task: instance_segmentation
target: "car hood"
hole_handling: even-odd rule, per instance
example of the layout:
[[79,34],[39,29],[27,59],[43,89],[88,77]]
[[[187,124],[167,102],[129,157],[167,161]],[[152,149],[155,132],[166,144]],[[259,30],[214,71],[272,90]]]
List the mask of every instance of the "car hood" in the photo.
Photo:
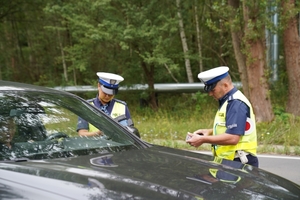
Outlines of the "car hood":
[[[300,193],[300,186],[285,179],[260,169],[250,166],[231,161],[214,160],[211,156],[159,146],[153,146],[153,147],[145,149],[95,155],[81,156],[70,158],[36,161],[0,163],[0,167],[3,187],[7,196],[17,194],[19,199],[33,197],[37,197],[36,191],[43,190],[38,195],[45,195],[47,199],[60,197],[60,199],[66,198],[77,199],[299,199]],[[3,192],[0,188],[0,195]],[[26,194],[29,190],[30,194]]]

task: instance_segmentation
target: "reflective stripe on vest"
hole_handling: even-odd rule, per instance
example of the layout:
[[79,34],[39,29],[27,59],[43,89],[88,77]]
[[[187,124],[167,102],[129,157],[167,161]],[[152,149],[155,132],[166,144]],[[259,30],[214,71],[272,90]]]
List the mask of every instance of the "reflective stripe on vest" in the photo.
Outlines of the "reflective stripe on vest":
[[241,179],[241,177],[234,174],[229,173],[221,170],[217,169],[210,168],[209,171],[212,176],[220,181],[229,183],[233,183],[234,184],[240,181]]
[[[125,115],[126,113],[126,109],[125,105],[119,102],[115,101],[113,107],[112,111],[110,115],[113,119],[121,115]],[[100,130],[94,126],[93,125],[89,123],[89,131],[92,132]],[[91,103],[93,105],[94,105],[92,101]]]
[[[227,159],[232,160],[234,159],[235,153],[238,150],[243,150],[253,155],[256,155],[257,141],[256,127],[255,120],[255,116],[251,105],[247,98],[239,91],[238,91],[233,94],[233,99],[238,99],[242,101],[246,104],[247,104],[250,109],[250,118],[247,118],[247,120],[244,135],[241,135],[238,144],[234,145],[213,145],[212,147],[212,151],[214,155],[218,157]],[[226,113],[228,101],[227,100],[217,112],[215,118],[213,132],[214,135],[222,134],[226,132],[227,127],[226,126]]]

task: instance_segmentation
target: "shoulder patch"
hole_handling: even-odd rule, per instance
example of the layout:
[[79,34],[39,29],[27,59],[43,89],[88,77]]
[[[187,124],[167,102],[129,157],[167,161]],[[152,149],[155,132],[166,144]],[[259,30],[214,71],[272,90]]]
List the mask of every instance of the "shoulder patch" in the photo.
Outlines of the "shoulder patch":
[[88,100],[86,101],[90,103],[94,101],[94,99],[88,99]]

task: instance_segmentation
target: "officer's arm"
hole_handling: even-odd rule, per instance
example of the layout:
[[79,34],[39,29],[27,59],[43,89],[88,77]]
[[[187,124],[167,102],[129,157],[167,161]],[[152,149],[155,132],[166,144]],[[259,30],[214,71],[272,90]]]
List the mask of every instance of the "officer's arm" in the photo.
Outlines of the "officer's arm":
[[99,130],[91,132],[87,131],[89,130],[84,129],[80,129],[79,131],[78,129],[78,134],[81,136],[99,136],[103,135],[103,132]]

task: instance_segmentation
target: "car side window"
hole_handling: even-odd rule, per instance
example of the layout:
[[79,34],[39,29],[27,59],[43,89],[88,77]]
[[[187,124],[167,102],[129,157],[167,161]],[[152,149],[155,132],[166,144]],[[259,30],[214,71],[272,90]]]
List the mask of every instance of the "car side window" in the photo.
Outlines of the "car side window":
[[26,112],[14,117],[15,119],[16,129],[16,133],[13,139],[14,142],[19,142],[38,141],[43,141],[46,137],[46,131],[44,126],[39,116],[40,114],[32,112],[33,113],[27,112]]
[[61,133],[68,135],[68,137],[74,137],[78,136],[76,129],[78,116],[69,110],[62,107],[54,106],[50,106],[48,107],[44,107],[45,111],[45,113],[41,118],[43,124],[47,132],[47,137],[51,136],[52,134]]
[[[40,159],[46,159],[66,157],[70,157],[78,155],[85,155],[104,152],[123,151],[126,149],[136,148],[134,140],[122,132],[114,121],[109,121],[106,116],[98,115],[98,110],[85,103],[80,104],[76,99],[61,98],[58,100],[56,95],[50,95],[46,94],[31,95],[22,94],[23,96],[15,94],[6,94],[0,97],[0,102],[2,105],[0,109],[0,122],[7,120],[10,121],[0,126],[0,160],[13,160],[17,158]],[[94,136],[80,136],[77,131],[78,116],[90,121],[93,125],[103,131],[104,135]],[[10,139],[8,145],[8,136],[10,132],[14,133]]]
[[0,149],[11,148],[13,136],[14,138],[16,131],[16,126],[13,118],[7,116],[1,115],[0,116]]

